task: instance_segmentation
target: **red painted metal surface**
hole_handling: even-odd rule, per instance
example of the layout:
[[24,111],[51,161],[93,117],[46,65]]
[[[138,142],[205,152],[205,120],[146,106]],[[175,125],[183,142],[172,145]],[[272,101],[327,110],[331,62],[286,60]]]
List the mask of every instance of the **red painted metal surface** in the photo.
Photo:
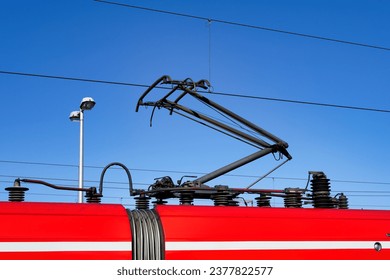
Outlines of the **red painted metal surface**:
[[[390,237],[386,236],[390,233],[390,211],[366,210],[310,209],[275,208],[195,206],[158,206],[156,209],[160,216],[164,230],[166,245],[166,259],[173,259],[333,259],[390,259]],[[246,246],[244,241],[258,242],[263,249],[228,249],[234,247]],[[377,241],[383,248],[379,251],[375,251],[374,246]],[[222,249],[206,249],[208,243],[210,248],[225,247]],[[266,246],[277,247],[271,250]]]
[[[335,259],[390,259],[390,211],[369,210],[306,209],[208,206],[172,206],[162,205],[155,208],[160,218],[165,241],[165,259],[206,259],[298,259],[322,260]],[[122,205],[96,204],[5,202],[0,202],[0,259],[91,259],[131,259],[131,246],[132,238],[129,220],[125,209]]]
[[110,205],[88,204],[12,202],[0,202],[0,222],[1,226],[0,237],[0,259],[87,259],[91,260],[98,259],[131,259],[131,236],[129,220],[125,208],[120,205]]

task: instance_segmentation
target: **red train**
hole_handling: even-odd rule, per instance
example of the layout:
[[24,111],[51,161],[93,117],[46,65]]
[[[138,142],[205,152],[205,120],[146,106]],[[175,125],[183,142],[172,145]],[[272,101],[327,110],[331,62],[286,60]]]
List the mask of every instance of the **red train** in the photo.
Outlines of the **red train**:
[[117,260],[132,259],[183,259],[187,260],[206,259],[363,259],[390,259],[390,212],[373,210],[302,209],[255,207],[210,206],[179,206],[157,205],[154,209],[129,211],[120,205],[102,204],[86,204],[14,202],[0,202],[0,222],[2,226],[0,233],[0,259],[67,259],[113,259]]
[[[286,142],[197,93],[198,88],[207,89],[209,85],[207,81],[194,82],[189,79],[175,82],[165,75],[152,85],[140,98],[137,107],[144,106],[168,109],[171,113],[175,112],[200,119],[202,123],[259,149],[253,154],[191,181],[180,180],[176,183],[168,176],[159,178],[145,190],[134,189],[129,169],[119,162],[106,165],[101,175],[99,188],[73,188],[56,186],[46,182],[28,179],[16,179],[13,187],[6,188],[9,193],[9,202],[0,202],[0,259],[112,259],[116,260],[133,259],[142,260],[167,259],[184,260],[207,259],[301,259],[333,260],[344,259],[390,259],[390,211],[380,210],[348,210],[348,200],[344,194],[330,195],[330,180],[321,172],[310,172],[311,188],[296,188],[288,188],[276,190],[252,189],[253,185],[270,173],[266,174],[246,188],[233,188],[223,185],[211,187],[205,184],[213,179],[239,167],[269,154],[280,155],[275,159],[288,158],[276,167],[279,167],[291,159]],[[122,205],[102,204],[104,175],[111,166],[121,166],[128,175],[130,195],[135,197],[136,210],[125,209]],[[88,203],[83,204],[65,203],[43,203],[23,202],[27,188],[20,183],[38,183],[57,189],[84,192]],[[186,96],[192,97],[239,123],[243,131],[183,106],[178,102]],[[143,98],[159,84],[168,84],[172,86],[169,92],[156,102],[144,102]],[[243,195],[255,195],[256,207],[239,207],[238,199]],[[284,208],[269,207],[271,198],[284,199]],[[193,202],[200,199],[212,200],[215,206],[198,206]],[[167,205],[167,201],[174,198],[179,199],[179,205]],[[180,95],[173,101],[169,99],[177,91]],[[150,210],[149,203],[153,198],[154,207]],[[302,207],[312,203],[313,208]]]

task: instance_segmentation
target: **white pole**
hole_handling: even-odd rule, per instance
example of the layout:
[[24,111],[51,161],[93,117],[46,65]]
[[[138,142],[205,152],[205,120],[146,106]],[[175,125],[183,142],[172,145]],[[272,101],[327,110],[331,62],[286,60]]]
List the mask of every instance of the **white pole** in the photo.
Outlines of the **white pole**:
[[[80,190],[83,188],[83,170],[84,152],[84,138],[83,134],[84,126],[83,128],[84,124],[83,110],[80,110],[80,142],[79,161],[79,186],[78,186]],[[78,193],[78,201],[79,203],[83,203],[83,193],[84,192],[80,191]]]

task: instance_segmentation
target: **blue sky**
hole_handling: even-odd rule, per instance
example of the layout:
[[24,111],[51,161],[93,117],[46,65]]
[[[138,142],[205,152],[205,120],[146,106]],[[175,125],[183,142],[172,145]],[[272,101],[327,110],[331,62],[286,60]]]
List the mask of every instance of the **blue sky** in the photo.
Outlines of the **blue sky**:
[[[390,55],[388,51],[318,40],[218,23],[144,11],[89,1],[0,1],[0,70],[143,84],[150,84],[166,73],[174,79],[210,79],[215,92],[221,92],[390,110],[389,87]],[[92,96],[97,103],[95,108],[85,114],[85,186],[96,186],[103,166],[114,161],[122,162],[130,168],[137,188],[145,188],[157,177],[169,175],[175,180],[186,174],[205,173],[253,152],[252,148],[177,116],[170,116],[164,111],[156,112],[152,128],[148,127],[151,110],[135,111],[135,105],[144,88],[0,74],[1,110],[1,134],[0,179],[2,188],[11,185],[15,177],[40,178],[59,185],[77,185],[79,125],[68,120],[69,112],[77,110],[82,97]],[[210,94],[210,98],[238,113],[288,142],[293,160],[258,184],[259,188],[305,187],[308,170],[323,170],[332,181],[333,194],[342,191],[348,193],[353,208],[390,208],[389,151],[387,146],[390,141],[388,113],[362,111],[220,96]],[[131,1],[122,0],[117,2],[182,13],[374,45],[390,47],[389,28],[390,4],[384,1]],[[245,176],[225,176],[210,184],[226,184],[232,187],[244,187],[276,165],[272,158],[258,161],[232,173]],[[132,204],[125,186],[125,174],[119,170],[111,170],[106,177],[105,202]],[[76,194],[51,191],[43,187],[30,185],[29,201],[76,201]],[[7,194],[1,190],[0,199],[5,201]]]

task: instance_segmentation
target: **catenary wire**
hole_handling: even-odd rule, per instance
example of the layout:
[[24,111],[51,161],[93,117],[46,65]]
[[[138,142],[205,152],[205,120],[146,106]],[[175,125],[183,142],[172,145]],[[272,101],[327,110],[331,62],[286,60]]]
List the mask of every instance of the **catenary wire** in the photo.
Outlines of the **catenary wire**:
[[[201,93],[225,96],[248,99],[252,99],[269,101],[276,102],[298,104],[303,105],[307,105],[336,108],[340,109],[344,109],[364,111],[374,112],[381,113],[390,113],[390,110],[384,109],[365,107],[354,106],[325,103],[314,102],[298,100],[276,98],[248,95],[233,93],[222,92],[218,92],[198,91]],[[72,77],[51,75],[32,73],[10,71],[0,70],[0,74],[8,75],[12,75],[33,77],[64,80],[73,81],[95,83],[115,85],[137,87],[148,88],[149,85],[134,83],[123,82],[93,79]],[[172,88],[158,86],[156,88],[169,90]]]
[[309,39],[321,40],[330,42],[350,45],[381,50],[390,51],[390,48],[382,46],[362,43],[321,36],[302,33],[279,29],[271,28],[263,26],[247,24],[238,22],[231,21],[205,17],[182,13],[144,7],[138,6],[122,3],[109,1],[99,0],[93,0],[96,2],[124,7],[152,12],[165,14],[183,17],[210,22],[214,22],[229,25],[242,27],[247,28],[279,33],[282,34],[301,37]]
[[[66,167],[78,168],[78,165],[74,164],[51,163],[39,162],[22,161],[6,160],[0,160],[0,163],[11,164],[17,164],[49,166]],[[131,171],[146,172],[172,173],[179,174],[193,174],[202,175],[207,174],[204,172],[199,172],[179,170],[168,170],[156,169],[134,168],[129,168]],[[338,183],[360,184],[383,185],[390,185],[390,182],[366,181],[354,180],[350,180],[332,179],[331,182]],[[267,177],[268,179],[283,180],[307,181],[307,178],[286,177],[274,176],[270,176],[272,177]],[[227,174],[223,176],[229,177],[250,178],[258,178],[258,175],[236,174]],[[85,168],[101,169],[105,168],[103,166],[89,165],[85,165]],[[0,174],[0,177],[10,177],[15,178],[19,176],[4,175]],[[65,181],[77,181],[74,179],[59,179]],[[110,183],[118,184],[122,184],[122,182],[109,182]],[[46,179],[50,180],[55,178],[39,178],[42,179]],[[146,185],[148,184],[142,183],[137,183],[140,185]],[[99,182],[90,180],[87,182]],[[112,168],[115,169],[115,167]]]

